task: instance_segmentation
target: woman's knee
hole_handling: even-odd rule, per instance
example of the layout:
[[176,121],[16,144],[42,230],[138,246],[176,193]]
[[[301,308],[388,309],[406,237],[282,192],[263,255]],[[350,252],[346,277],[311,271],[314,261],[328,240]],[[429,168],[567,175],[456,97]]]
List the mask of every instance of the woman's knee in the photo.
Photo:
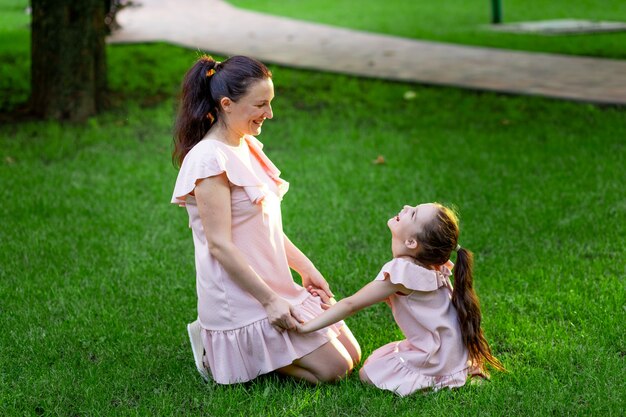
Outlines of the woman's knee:
[[316,384],[320,382],[318,378],[312,373],[306,369],[292,364],[282,368],[277,369],[275,372],[282,375],[288,376],[294,378],[298,380],[305,381],[314,384]]
[[326,363],[316,369],[310,371],[316,376],[316,378],[321,382],[334,382],[339,380],[347,376],[351,372],[353,368],[353,364],[351,360],[349,361],[344,360],[342,361],[334,361],[331,363]]
[[321,382],[330,382],[338,380],[346,376],[353,369],[354,364],[350,354],[339,340],[334,339],[313,352],[298,360],[294,364],[306,369],[311,373]]
[[360,346],[358,342],[350,330],[346,325],[341,328],[341,332],[338,339],[346,349],[352,359],[353,365],[357,365],[361,360],[361,351]]

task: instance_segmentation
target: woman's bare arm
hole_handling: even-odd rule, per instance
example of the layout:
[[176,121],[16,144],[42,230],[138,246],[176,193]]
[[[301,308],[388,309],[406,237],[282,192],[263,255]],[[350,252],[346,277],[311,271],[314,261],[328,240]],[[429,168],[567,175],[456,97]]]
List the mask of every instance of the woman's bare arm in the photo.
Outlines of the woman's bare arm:
[[255,297],[265,308],[270,322],[276,329],[294,329],[297,323],[292,312],[292,306],[285,300],[276,294],[250,266],[241,252],[232,242],[231,225],[231,206],[230,187],[226,175],[222,174],[204,179],[197,184],[194,191],[203,228],[205,232],[210,253],[224,268],[229,275],[234,280],[246,291]]
[[324,303],[329,303],[331,298],[335,296],[330,289],[329,285],[323,276],[305,254],[289,239],[287,235],[283,234],[285,250],[289,266],[299,274],[302,278],[302,285],[309,290],[314,289],[315,293],[319,295]]

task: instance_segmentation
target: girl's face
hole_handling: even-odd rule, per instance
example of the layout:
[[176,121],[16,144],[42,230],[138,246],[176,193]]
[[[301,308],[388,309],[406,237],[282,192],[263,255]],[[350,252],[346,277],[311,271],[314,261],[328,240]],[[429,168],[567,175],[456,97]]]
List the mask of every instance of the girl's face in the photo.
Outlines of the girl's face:
[[392,234],[392,238],[396,239],[405,243],[415,240],[416,235],[420,234],[426,225],[432,222],[439,208],[433,203],[427,203],[416,206],[411,206],[405,205],[403,209],[394,217],[390,219],[387,224]]
[[271,119],[273,115],[271,106],[271,102],[274,97],[274,91],[272,79],[268,79],[259,80],[250,85],[247,93],[236,102],[226,98],[222,99],[222,106],[223,110],[226,115],[226,123],[228,130],[241,137],[248,135],[256,136],[260,134],[262,125],[265,119]]

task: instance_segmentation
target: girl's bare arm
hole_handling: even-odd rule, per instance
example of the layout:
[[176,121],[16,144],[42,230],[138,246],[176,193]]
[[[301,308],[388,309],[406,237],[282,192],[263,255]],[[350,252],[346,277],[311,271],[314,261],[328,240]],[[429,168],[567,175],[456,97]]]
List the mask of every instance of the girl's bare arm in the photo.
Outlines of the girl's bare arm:
[[319,316],[301,325],[297,326],[299,332],[304,333],[308,333],[322,328],[339,321],[347,317],[360,310],[386,299],[391,295],[397,292],[407,293],[407,289],[400,284],[394,284],[390,280],[386,279],[381,281],[372,281],[352,296],[343,299],[332,306]]

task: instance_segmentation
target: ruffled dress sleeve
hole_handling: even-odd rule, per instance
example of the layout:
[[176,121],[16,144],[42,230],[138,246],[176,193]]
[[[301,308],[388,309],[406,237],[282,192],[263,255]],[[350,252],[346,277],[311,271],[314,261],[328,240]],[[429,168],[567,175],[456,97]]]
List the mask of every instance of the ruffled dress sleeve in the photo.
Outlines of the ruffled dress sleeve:
[[386,263],[374,280],[383,280],[388,279],[395,284],[401,284],[409,290],[427,292],[434,291],[443,286],[449,286],[452,290],[452,286],[449,278],[453,264],[449,261],[437,270],[428,269],[407,260],[400,258],[396,258]]
[[[202,140],[189,151],[184,160],[179,172],[172,197],[171,203],[185,207],[188,197],[193,195],[193,191],[200,180],[225,173],[230,183],[242,187],[250,199],[255,204],[260,204],[270,191],[267,185],[246,165],[245,158],[248,154],[242,154],[237,151],[238,147],[232,147],[214,140]],[[280,199],[287,192],[289,184],[280,178],[280,172],[263,152],[261,142],[251,136],[247,136],[241,146],[247,145],[252,155],[259,160],[265,171],[278,187]]]
[[246,135],[245,139],[253,155],[259,160],[265,171],[276,184],[279,191],[279,197],[282,198],[289,188],[289,183],[281,178],[280,177],[281,172],[265,154],[262,149],[263,145],[259,140],[252,136]]

